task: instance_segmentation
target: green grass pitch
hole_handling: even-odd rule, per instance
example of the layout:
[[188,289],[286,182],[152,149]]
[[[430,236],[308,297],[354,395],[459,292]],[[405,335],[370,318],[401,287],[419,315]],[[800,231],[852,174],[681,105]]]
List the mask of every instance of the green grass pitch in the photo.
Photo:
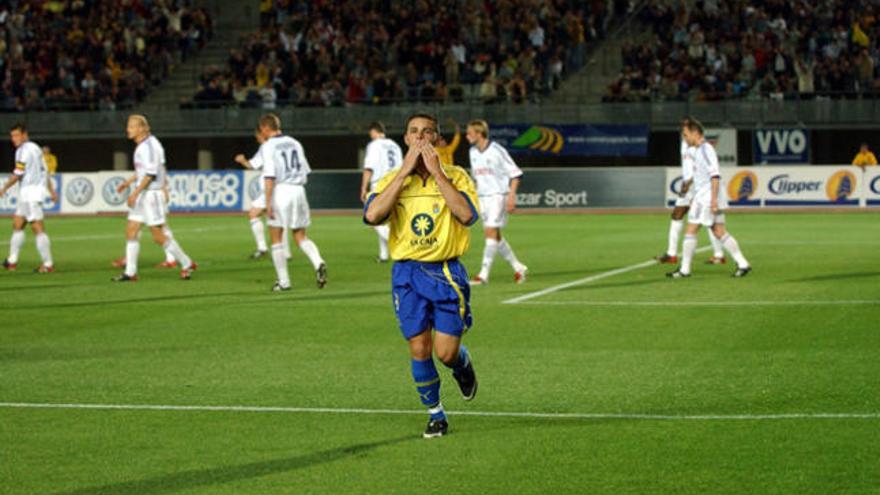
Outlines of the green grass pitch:
[[[756,270],[743,280],[729,278],[733,268],[702,265],[708,253],[699,254],[692,279],[667,280],[668,266],[648,266],[510,305],[503,301],[553,286],[643,262],[665,249],[669,215],[515,215],[505,233],[519,256],[531,268],[528,283],[516,286],[504,260],[496,260],[489,286],[473,288],[474,327],[466,337],[480,382],[478,398],[464,404],[448,370],[441,368],[443,401],[450,414],[450,435],[440,439],[420,439],[426,420],[410,377],[408,351],[396,327],[389,290],[390,266],[375,264],[376,236],[354,216],[316,216],[309,231],[329,263],[331,283],[320,292],[304,256],[296,249],[290,265],[294,291],[271,294],[274,272],[270,260],[248,260],[254,244],[245,217],[172,216],[176,238],[201,266],[190,282],[178,281],[176,272],[152,268],[163,256],[145,233],[141,251],[141,280],[135,284],[111,284],[110,260],[124,253],[122,217],[48,219],[58,272],[43,276],[29,272],[38,262],[30,232],[17,273],[0,273],[0,494],[20,494],[616,493],[880,493],[880,212],[839,214],[730,214],[729,227]],[[327,408],[325,412],[36,408],[10,407],[10,403],[224,406]],[[478,268],[483,243],[477,228],[465,264],[472,272]],[[455,412],[508,413],[572,413],[576,416],[462,415]],[[4,218],[0,250],[8,249],[9,226]],[[414,411],[413,415],[374,410]]]

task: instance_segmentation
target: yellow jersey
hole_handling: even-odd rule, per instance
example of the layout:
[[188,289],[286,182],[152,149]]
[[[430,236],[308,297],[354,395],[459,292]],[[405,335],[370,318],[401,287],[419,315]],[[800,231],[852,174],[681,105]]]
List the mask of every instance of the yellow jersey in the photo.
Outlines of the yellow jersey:
[[860,152],[855,156],[853,160],[852,165],[860,166],[864,166],[868,165],[873,166],[878,164],[877,160],[875,156],[870,150],[864,153]]
[[44,153],[43,155],[45,163],[46,163],[48,172],[51,175],[55,175],[57,168],[57,159],[56,155],[52,153],[47,153],[49,154]]
[[456,132],[451,143],[444,147],[437,147],[435,148],[437,152],[440,157],[441,163],[447,164],[451,165],[454,164],[454,154],[460,142],[460,131],[456,131]]
[[[468,227],[476,221],[478,217],[476,188],[472,179],[463,168],[453,165],[444,165],[443,169],[453,186],[464,195],[473,211],[472,220],[467,226],[456,219],[448,207],[434,178],[430,176],[423,180],[419,175],[414,173],[406,178],[395,206],[388,217],[381,223],[390,226],[389,246],[391,258],[395,260],[410,260],[422,262],[438,262],[456,258],[464,254],[469,248],[470,236]],[[388,173],[379,181],[367,200],[367,208],[372,199],[384,190],[400,172],[399,169]]]

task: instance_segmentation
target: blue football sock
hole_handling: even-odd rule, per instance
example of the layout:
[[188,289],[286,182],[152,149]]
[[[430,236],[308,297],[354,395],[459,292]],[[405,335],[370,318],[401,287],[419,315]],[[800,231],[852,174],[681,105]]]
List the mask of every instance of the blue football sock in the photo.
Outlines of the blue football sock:
[[422,404],[431,410],[431,420],[445,419],[445,415],[440,404],[440,378],[432,358],[422,361],[414,359],[411,361],[413,378],[415,382]]

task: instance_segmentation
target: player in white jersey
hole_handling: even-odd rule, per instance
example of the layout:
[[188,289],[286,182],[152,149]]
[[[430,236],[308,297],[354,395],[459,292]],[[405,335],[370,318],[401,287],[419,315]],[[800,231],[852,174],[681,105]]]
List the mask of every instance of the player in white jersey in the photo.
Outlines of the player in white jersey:
[[16,269],[21,248],[25,241],[24,227],[29,223],[36,237],[36,245],[43,263],[34,270],[39,273],[50,273],[54,271],[54,265],[51,253],[50,241],[45,229],[42,203],[48,194],[53,201],[57,201],[57,195],[47,169],[40,147],[29,140],[27,128],[24,123],[19,123],[10,128],[10,138],[16,148],[15,157],[15,167],[13,173],[0,190],[1,197],[15,184],[19,184],[19,194],[17,206],[13,218],[13,232],[11,238],[9,255],[3,262],[4,268],[11,271]]
[[[163,163],[161,176],[163,177],[162,191],[164,200],[164,206],[166,217],[170,214],[169,203],[170,205],[170,195],[168,183],[169,183],[167,171]],[[176,268],[178,265],[173,253],[168,248],[163,248],[165,255],[165,261],[158,263],[155,268]],[[116,259],[111,263],[113,267],[122,268],[126,267],[126,257],[124,253],[121,258]],[[134,175],[117,188],[117,190],[122,190],[129,189],[138,176]],[[166,238],[173,238],[173,233],[167,223],[163,227]],[[140,239],[140,230],[138,233],[138,239]]]
[[[386,137],[386,130],[384,124],[380,122],[374,122],[369,125],[368,131],[371,141],[367,146],[364,160],[361,189],[360,193],[361,201],[365,202],[368,194],[386,174],[400,166],[403,159],[402,150],[396,142]],[[389,253],[388,240],[390,233],[388,225],[372,226],[378,235],[379,249],[379,254],[376,262],[384,263],[389,261]]]
[[[668,249],[664,254],[654,257],[661,263],[675,264],[679,262],[678,251],[678,245],[684,225],[683,219],[689,209],[694,196],[692,187],[693,169],[693,150],[682,137],[680,149],[682,176],[682,187],[672,212],[668,237]],[[713,248],[713,256],[706,261],[707,264],[726,264],[726,259],[723,254],[723,249],[719,240],[707,231],[708,236]],[[682,128],[691,121],[691,117],[685,117],[682,122]]]
[[696,235],[701,226],[709,227],[713,234],[737,263],[737,268],[733,275],[735,277],[743,277],[751,271],[751,266],[741,252],[738,244],[734,237],[726,231],[724,211],[729,207],[725,192],[721,186],[721,178],[717,155],[713,146],[705,140],[703,126],[692,118],[683,128],[683,137],[691,148],[693,157],[693,198],[688,214],[688,223],[683,246],[682,262],[677,270],[666,275],[672,278],[683,278],[691,276],[691,266],[697,243]]
[[[248,216],[252,232],[254,236],[257,248],[255,252],[251,255],[251,259],[259,259],[267,255],[268,249],[265,238],[265,231],[263,223],[260,217],[264,214],[266,209],[265,194],[265,190],[262,177],[258,180],[259,188],[259,196],[251,202],[251,208],[248,212]],[[262,171],[263,165],[262,159],[259,152],[249,159],[242,154],[235,155],[234,159],[238,164],[245,168],[258,171]],[[292,258],[287,235],[282,235],[284,250],[286,259]],[[260,146],[265,141],[261,135],[259,128],[255,128],[255,139]]]
[[[165,230],[167,206],[165,196],[162,189],[165,182],[165,155],[163,147],[157,138],[151,134],[149,124],[143,115],[129,115],[126,128],[127,137],[136,143],[133,162],[136,174],[127,182],[136,182],[136,186],[129,196],[127,202],[129,209],[128,222],[126,232],[126,264],[124,272],[111,280],[121,282],[137,280],[137,263],[140,247],[139,241],[141,228],[145,224],[150,228],[154,241],[172,254],[181,267],[180,275],[181,279],[188,280],[197,267],[182,249],[174,238],[166,235]],[[117,188],[121,192],[128,188],[128,184],[124,183]]]
[[485,238],[485,244],[481,269],[478,275],[470,280],[471,285],[488,284],[490,272],[496,253],[501,255],[511,266],[514,272],[514,282],[525,283],[528,267],[518,260],[508,242],[502,236],[501,229],[506,226],[509,213],[514,211],[516,203],[516,192],[523,174],[506,150],[499,144],[488,139],[489,133],[488,124],[483,120],[473,120],[467,125],[466,138],[472,146],[469,151],[471,174],[476,183]]
[[263,164],[262,176],[264,181],[267,217],[272,241],[272,257],[278,278],[272,289],[274,291],[288,291],[291,287],[282,239],[286,234],[286,229],[292,229],[294,239],[299,247],[311,262],[315,271],[318,288],[323,288],[327,282],[327,267],[315,243],[306,237],[306,229],[310,224],[310,211],[304,188],[310,169],[303,147],[297,140],[281,133],[281,122],[277,115],[267,114],[259,118],[260,133],[265,142],[261,144],[258,154]]

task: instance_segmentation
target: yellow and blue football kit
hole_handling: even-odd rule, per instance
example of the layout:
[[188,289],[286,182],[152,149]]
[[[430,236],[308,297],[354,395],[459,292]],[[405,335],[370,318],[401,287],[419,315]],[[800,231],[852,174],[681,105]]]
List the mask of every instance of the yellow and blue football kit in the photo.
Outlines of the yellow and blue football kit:
[[[469,227],[478,219],[476,188],[469,175],[460,167],[443,164],[443,170],[456,190],[465,198],[472,211],[472,221],[465,225],[453,215],[432,176],[422,179],[418,174],[411,174],[405,180],[397,201],[389,215],[381,223],[390,226],[389,246],[391,257],[395,262],[392,272],[392,292],[394,308],[404,337],[408,339],[432,328],[443,333],[459,336],[471,325],[468,276],[458,257],[467,251],[470,241]],[[365,204],[365,212],[371,203],[394,179],[400,171],[392,171],[379,181]]]

